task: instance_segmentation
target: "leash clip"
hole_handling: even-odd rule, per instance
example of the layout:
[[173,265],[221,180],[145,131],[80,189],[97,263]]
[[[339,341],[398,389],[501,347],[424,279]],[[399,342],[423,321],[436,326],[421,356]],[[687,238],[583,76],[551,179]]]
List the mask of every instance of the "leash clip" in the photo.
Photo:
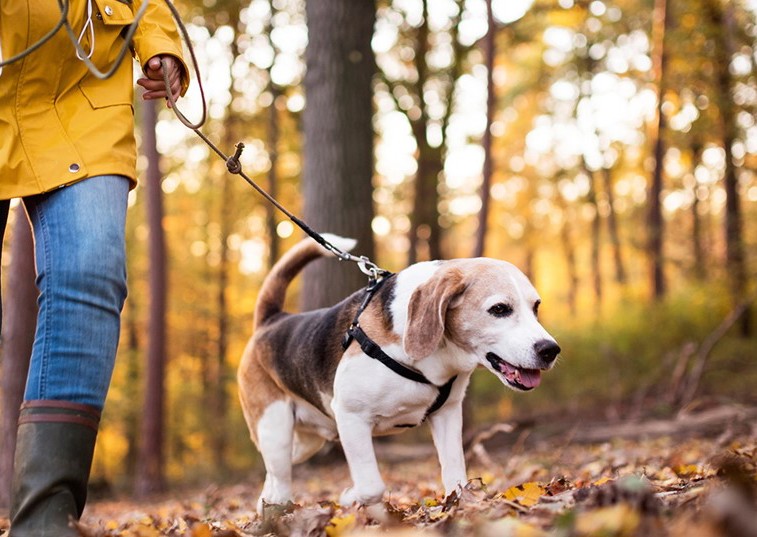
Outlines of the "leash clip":
[[360,256],[357,262],[358,267],[361,271],[368,276],[371,282],[377,282],[382,279],[385,275],[386,271],[379,268],[376,264],[371,261],[365,256]]

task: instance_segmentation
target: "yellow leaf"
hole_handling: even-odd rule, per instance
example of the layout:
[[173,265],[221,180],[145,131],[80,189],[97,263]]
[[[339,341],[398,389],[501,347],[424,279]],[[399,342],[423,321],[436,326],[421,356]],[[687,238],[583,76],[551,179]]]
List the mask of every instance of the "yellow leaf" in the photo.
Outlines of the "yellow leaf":
[[325,530],[328,537],[339,537],[355,526],[355,515],[351,514],[339,517],[334,517],[330,520],[329,525],[326,526]]
[[698,466],[694,464],[690,464],[686,465],[682,464],[675,467],[673,469],[676,474],[681,477],[685,477],[689,476],[700,475],[703,473],[702,469]]
[[210,527],[207,523],[198,523],[193,526],[191,532],[191,537],[212,537],[212,531]]
[[593,485],[598,486],[600,486],[606,483],[613,481],[613,478],[607,477],[608,476],[604,476],[593,482]]
[[439,505],[439,501],[434,498],[430,498],[428,497],[423,499],[423,506],[428,507],[434,507]]
[[611,535],[621,537],[634,535],[640,523],[640,517],[638,512],[630,506],[625,504],[618,504],[613,506],[577,514],[575,526],[576,532],[580,536]]
[[546,492],[545,488],[538,483],[534,482],[529,482],[509,488],[503,493],[503,497],[508,500],[517,502],[523,506],[530,507],[539,502],[539,500]]

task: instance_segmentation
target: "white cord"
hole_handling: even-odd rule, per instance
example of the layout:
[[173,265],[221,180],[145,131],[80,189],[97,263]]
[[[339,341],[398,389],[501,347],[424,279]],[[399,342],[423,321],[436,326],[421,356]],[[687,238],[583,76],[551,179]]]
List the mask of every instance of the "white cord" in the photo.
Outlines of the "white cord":
[[[86,59],[91,58],[93,54],[95,46],[95,39],[94,26],[92,18],[93,9],[92,4],[93,0],[87,0],[87,19],[78,38],[78,43],[81,45],[82,40],[88,28],[89,28],[90,44],[90,49]],[[76,54],[78,59],[83,60],[86,58],[81,56],[77,49]]]

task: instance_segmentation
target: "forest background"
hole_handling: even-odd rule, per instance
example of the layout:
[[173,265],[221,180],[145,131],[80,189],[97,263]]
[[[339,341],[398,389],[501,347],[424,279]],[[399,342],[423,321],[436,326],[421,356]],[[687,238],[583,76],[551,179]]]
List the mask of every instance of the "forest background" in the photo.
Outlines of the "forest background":
[[[533,394],[513,394],[484,371],[476,372],[468,397],[468,430],[534,417],[624,420],[719,401],[755,403],[757,342],[754,314],[757,225],[757,62],[754,0],[591,0],[379,0],[375,2],[281,0],[179,2],[199,59],[209,110],[204,132],[229,154],[239,140],[246,144],[240,160],[252,178],[316,229],[359,238],[357,250],[393,272],[417,260],[485,255],[512,261],[531,277],[544,300],[539,316],[563,348],[561,361]],[[263,466],[251,443],[236,397],[235,370],[251,329],[256,294],[270,265],[303,234],[226,166],[170,112],[137,101],[142,185],[131,194],[128,236],[130,286],[117,365],[98,442],[92,481],[145,495],[178,484],[247,480]],[[5,476],[34,308],[27,224],[16,212],[3,257],[2,438],[0,468]],[[328,304],[367,283],[355,266],[332,259],[319,262],[290,293],[290,309]],[[201,99],[196,84],[179,106],[195,118]],[[396,438],[403,442],[429,439],[422,431]]]

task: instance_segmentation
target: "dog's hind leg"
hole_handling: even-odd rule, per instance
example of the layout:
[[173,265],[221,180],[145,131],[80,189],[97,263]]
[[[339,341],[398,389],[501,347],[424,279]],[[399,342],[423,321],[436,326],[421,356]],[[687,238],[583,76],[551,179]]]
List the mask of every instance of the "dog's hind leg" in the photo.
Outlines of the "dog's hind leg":
[[258,502],[258,511],[262,512],[263,504],[286,504],[291,500],[292,486],[292,453],[294,429],[294,414],[291,401],[286,400],[278,400],[267,406],[259,420],[256,427],[257,445],[263,457],[266,470],[266,476],[264,486]]
[[298,464],[307,460],[320,450],[324,445],[326,441],[321,435],[295,428],[292,456],[293,464]]

